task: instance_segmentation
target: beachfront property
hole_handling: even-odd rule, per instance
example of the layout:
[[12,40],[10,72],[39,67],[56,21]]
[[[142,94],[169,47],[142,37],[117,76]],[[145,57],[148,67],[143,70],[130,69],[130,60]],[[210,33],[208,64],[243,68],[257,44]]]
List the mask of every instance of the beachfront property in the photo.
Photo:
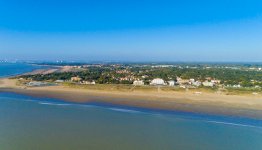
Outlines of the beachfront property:
[[140,80],[135,80],[133,83],[133,85],[138,85],[136,86],[144,85],[144,82]]
[[183,79],[179,77],[177,77],[177,82],[179,85],[183,85],[191,83],[189,82],[191,81],[187,79]]
[[196,82],[192,82],[192,85],[198,87],[202,85],[203,84],[199,81],[194,81]]
[[192,78],[190,79],[189,80],[190,84],[193,84],[195,81],[196,80]]
[[35,81],[32,81],[28,83],[27,86],[35,87],[36,86],[44,86],[48,85],[48,83]]
[[220,84],[222,82],[219,80],[214,79],[210,81],[215,84]]
[[212,82],[206,81],[202,83],[204,85],[202,86],[209,87],[213,87],[214,85],[214,83]]
[[56,80],[55,83],[63,83],[65,81],[63,80]]
[[171,86],[175,86],[175,81],[171,80],[172,81],[168,81],[168,85]]
[[95,85],[96,84],[95,81],[82,81],[81,84],[90,85]]
[[159,78],[157,78],[153,79],[150,83],[150,85],[166,85],[165,81],[163,79]]
[[241,88],[241,85],[239,84],[235,85],[229,86],[228,87],[238,88]]
[[71,77],[71,81],[74,82],[80,82],[82,79],[83,78],[77,77]]
[[[237,73],[234,79],[226,74],[231,74],[236,71],[236,67],[225,66],[222,65],[218,66],[198,66],[200,67],[191,66],[175,65],[162,67],[154,64],[153,65],[149,64],[145,65],[141,64],[103,64],[95,65],[89,64],[91,65],[83,65],[80,67],[75,65],[71,67],[67,66],[62,66],[59,68],[66,68],[61,71],[55,73],[57,74],[53,76],[49,76],[46,72],[51,72],[46,69],[47,71],[43,71],[37,74],[33,74],[26,76],[19,77],[31,81],[55,81],[55,83],[60,83],[70,81],[76,84],[94,84],[90,82],[94,80],[96,84],[120,84],[143,85],[159,85],[168,86],[172,87],[175,86],[183,88],[192,88],[211,87],[232,87],[234,84],[239,85],[243,88],[262,88],[262,83],[259,77],[260,72],[258,67],[252,67],[256,69],[251,70],[250,72],[250,68],[238,67],[237,68],[239,75]],[[225,73],[225,76],[217,76],[212,76],[220,72],[221,67]],[[74,70],[67,70],[67,68],[79,68],[84,68],[87,70],[80,70],[77,72]],[[239,82],[239,79],[244,77],[244,82]],[[248,78],[253,75],[257,75],[252,79]],[[212,73],[208,69],[213,68]],[[188,74],[188,69],[192,73]],[[199,70],[201,70],[201,75],[199,75]],[[87,77],[87,82],[84,82]],[[93,69],[89,69],[90,66]],[[63,79],[63,81],[58,79]]]

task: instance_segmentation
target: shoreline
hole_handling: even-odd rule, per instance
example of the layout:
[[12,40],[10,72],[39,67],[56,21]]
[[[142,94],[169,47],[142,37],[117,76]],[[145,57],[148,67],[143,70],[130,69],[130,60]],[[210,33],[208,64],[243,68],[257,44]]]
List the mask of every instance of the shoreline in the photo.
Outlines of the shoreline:
[[81,89],[69,87],[61,86],[33,87],[22,87],[15,84],[14,80],[6,79],[1,79],[0,84],[0,92],[9,92],[18,94],[27,95],[34,97],[43,98],[52,98],[68,102],[79,103],[106,103],[115,105],[126,106],[150,109],[172,111],[177,111],[195,113],[205,114],[212,115],[220,115],[238,117],[243,117],[257,119],[262,120],[262,97],[255,97],[223,95],[204,93],[201,95],[196,95],[191,93],[175,92],[146,92],[132,91],[128,92],[118,91]]
[[[70,101],[66,101],[62,99],[51,98],[43,97],[38,97],[32,96],[25,94],[20,94],[12,92],[4,92],[4,94],[13,94],[21,96],[25,96],[25,98],[32,98],[35,100],[29,100],[32,102],[36,102],[42,105],[63,106],[79,106],[86,107],[84,106],[98,107],[104,109],[112,110],[114,111],[128,113],[138,113],[155,114],[174,115],[177,117],[185,119],[193,119],[216,123],[221,124],[226,124],[236,126],[246,126],[250,127],[261,128],[262,126],[262,119],[258,118],[254,118],[239,116],[232,116],[226,115],[212,114],[195,112],[183,111],[176,110],[158,109],[150,107],[151,108],[132,106],[128,105],[114,104],[106,102],[96,102],[92,101],[83,103],[78,103]],[[0,91],[0,95],[2,91]]]

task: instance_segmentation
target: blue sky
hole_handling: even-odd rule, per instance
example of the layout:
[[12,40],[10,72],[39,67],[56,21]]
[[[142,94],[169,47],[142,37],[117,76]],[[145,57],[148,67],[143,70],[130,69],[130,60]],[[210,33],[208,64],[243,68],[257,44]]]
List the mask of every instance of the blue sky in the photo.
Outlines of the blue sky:
[[203,0],[185,0],[181,1],[175,0],[163,0],[159,1],[153,0],[135,0],[131,1],[115,0],[102,0],[98,1],[78,0],[71,1],[67,0],[25,0],[21,1],[17,0],[0,0],[0,59],[58,60],[59,59],[70,60],[93,61],[99,60],[106,61],[262,61],[262,1],[256,0],[243,1],[239,0],[221,0],[217,1]]

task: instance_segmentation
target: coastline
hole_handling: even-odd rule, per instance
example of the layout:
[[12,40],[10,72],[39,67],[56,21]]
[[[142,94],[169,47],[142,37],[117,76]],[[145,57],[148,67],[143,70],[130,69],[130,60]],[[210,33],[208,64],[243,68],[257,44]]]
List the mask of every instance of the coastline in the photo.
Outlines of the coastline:
[[78,103],[106,103],[116,105],[145,108],[151,109],[171,111],[176,111],[197,113],[204,114],[217,115],[221,115],[237,117],[244,117],[262,120],[262,98],[259,96],[246,96],[226,95],[222,95],[211,93],[204,93],[200,95],[197,95],[193,93],[177,92],[157,92],[149,91],[151,92],[131,91],[127,92],[119,91],[82,89],[62,86],[32,87],[25,87],[19,86],[15,84],[15,80],[5,79],[0,79],[0,92],[8,92],[42,98],[52,98],[69,102]]

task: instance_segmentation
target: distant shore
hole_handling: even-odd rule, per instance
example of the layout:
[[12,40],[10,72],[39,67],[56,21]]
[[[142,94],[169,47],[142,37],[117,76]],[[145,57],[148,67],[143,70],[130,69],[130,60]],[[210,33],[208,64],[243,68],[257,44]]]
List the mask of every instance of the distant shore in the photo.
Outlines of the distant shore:
[[16,85],[16,80],[6,79],[8,78],[4,78],[0,80],[0,92],[11,92],[15,93],[28,95],[36,97],[53,98],[77,103],[98,102],[109,103],[113,104],[156,109],[165,110],[190,112],[211,114],[224,115],[234,116],[239,117],[246,117],[258,119],[262,119],[262,96],[247,96],[225,95],[218,94],[212,93],[207,93],[197,94],[189,92],[183,92],[151,91],[129,91],[105,90],[83,89],[64,86],[29,87],[21,86]]

